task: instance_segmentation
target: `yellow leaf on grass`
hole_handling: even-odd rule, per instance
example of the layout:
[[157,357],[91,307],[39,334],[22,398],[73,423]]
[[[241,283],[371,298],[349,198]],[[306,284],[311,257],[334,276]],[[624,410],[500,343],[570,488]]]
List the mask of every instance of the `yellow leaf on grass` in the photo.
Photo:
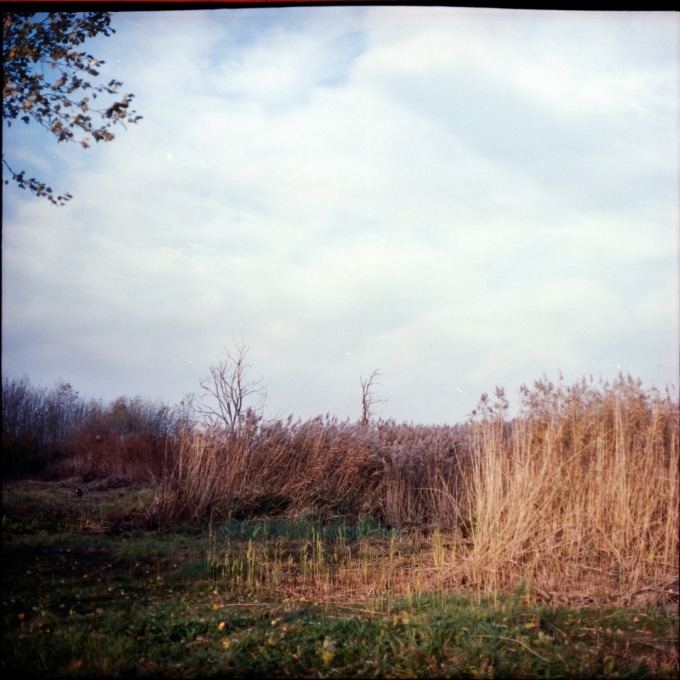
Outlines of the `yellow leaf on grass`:
[[410,617],[407,611],[402,611],[397,614],[393,614],[392,618],[393,624],[396,627],[400,623],[407,625],[410,621]]
[[325,636],[320,653],[323,661],[325,665],[329,664],[333,661],[335,654],[335,641],[329,636]]

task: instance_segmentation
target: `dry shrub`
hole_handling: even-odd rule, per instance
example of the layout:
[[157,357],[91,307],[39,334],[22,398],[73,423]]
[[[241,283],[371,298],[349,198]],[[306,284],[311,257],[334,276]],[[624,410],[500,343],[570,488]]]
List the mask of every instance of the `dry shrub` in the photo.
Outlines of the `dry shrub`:
[[155,483],[162,477],[164,468],[168,458],[168,453],[172,448],[172,440],[166,436],[154,437],[150,433],[119,435],[108,432],[99,433],[87,430],[79,434],[73,455],[59,462],[59,473],[66,476],[77,475],[86,478],[99,478],[114,477],[122,481],[132,483]]

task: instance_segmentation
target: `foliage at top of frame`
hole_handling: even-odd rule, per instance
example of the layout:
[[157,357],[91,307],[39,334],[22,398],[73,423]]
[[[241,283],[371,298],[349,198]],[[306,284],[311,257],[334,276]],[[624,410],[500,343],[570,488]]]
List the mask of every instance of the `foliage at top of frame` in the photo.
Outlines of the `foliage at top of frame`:
[[[83,42],[100,34],[108,37],[116,31],[110,26],[111,13],[101,12],[75,13],[71,12],[37,13],[33,12],[6,12],[2,14],[3,28],[3,120],[9,128],[14,120],[19,119],[27,124],[35,122],[53,134],[58,142],[75,142],[88,149],[92,138],[96,142],[114,140],[112,126],[138,122],[141,118],[131,107],[134,94],[120,93],[123,82],[113,79],[106,83],[91,82],[89,78],[99,76],[98,68],[104,63],[89,53],[78,49]],[[3,153],[2,162],[20,188],[29,190],[37,196],[46,198],[55,205],[63,205],[73,197],[70,193],[56,195],[46,183],[34,177],[27,177],[26,172],[12,170]],[[95,100],[101,94],[114,96],[114,100],[97,107]]]

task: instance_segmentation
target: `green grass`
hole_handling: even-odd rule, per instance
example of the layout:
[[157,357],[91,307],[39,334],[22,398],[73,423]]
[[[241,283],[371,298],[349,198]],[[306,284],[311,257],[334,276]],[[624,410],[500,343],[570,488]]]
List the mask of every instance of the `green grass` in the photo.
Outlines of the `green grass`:
[[[489,599],[444,588],[406,595],[377,590],[372,597],[343,598],[341,570],[349,566],[391,574],[388,563],[408,548],[401,537],[364,523],[361,527],[311,518],[295,522],[272,519],[244,522],[233,520],[199,531],[180,528],[160,531],[142,520],[154,494],[148,489],[133,492],[103,491],[77,498],[55,486],[3,494],[2,673],[31,677],[151,676],[176,677],[228,676],[299,677],[678,677],[678,617],[660,609],[570,608],[534,604],[523,590]],[[315,577],[335,584],[330,598],[310,587]],[[227,556],[230,566],[241,564],[241,580],[224,566]],[[278,559],[280,582],[270,582]],[[416,559],[414,546],[402,560]],[[249,567],[258,578],[248,579]]]

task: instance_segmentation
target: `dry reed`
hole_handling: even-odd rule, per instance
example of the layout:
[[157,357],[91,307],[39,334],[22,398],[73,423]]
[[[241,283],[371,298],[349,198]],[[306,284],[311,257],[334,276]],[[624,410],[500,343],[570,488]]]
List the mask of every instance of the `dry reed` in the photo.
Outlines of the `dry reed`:
[[162,485],[158,508],[168,521],[281,514],[295,517],[308,513],[353,517],[369,514],[386,525],[449,538],[449,548],[439,548],[433,561],[448,583],[466,583],[482,592],[512,589],[523,583],[554,591],[624,593],[652,582],[678,578],[679,438],[679,401],[654,390],[643,390],[639,382],[620,376],[613,384],[582,381],[573,386],[555,385],[544,379],[522,389],[521,415],[508,421],[502,389],[496,392],[500,400],[491,405],[485,396],[471,422],[457,426],[425,427],[383,421],[368,425],[339,422],[333,418],[267,423],[255,419],[235,437],[227,438],[213,431],[183,434]]
[[525,414],[510,423],[489,416],[473,430],[474,461],[469,511],[473,521],[473,533],[468,555],[468,578],[486,590],[497,590],[527,582],[548,590],[578,592],[628,592],[647,584],[678,578],[679,475],[678,402],[655,391],[643,392],[639,383],[622,377],[596,391],[584,382],[573,387],[554,386],[546,380],[536,382],[533,390],[524,389]]

